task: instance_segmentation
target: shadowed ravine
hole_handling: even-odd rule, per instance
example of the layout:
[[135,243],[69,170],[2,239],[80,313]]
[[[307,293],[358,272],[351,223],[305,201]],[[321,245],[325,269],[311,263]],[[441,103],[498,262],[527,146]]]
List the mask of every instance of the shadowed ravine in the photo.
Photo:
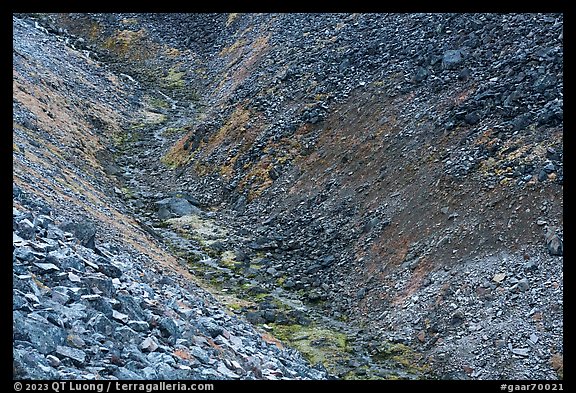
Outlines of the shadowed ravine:
[[556,14],[14,14],[13,23],[13,377],[28,379],[563,379],[563,15]]

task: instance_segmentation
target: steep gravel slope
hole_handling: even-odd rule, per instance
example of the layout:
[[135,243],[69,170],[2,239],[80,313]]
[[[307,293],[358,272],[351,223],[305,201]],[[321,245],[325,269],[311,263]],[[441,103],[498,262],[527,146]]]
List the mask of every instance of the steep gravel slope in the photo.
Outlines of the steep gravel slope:
[[106,174],[112,163],[101,156],[113,156],[112,140],[135,117],[131,110],[140,108],[139,94],[125,85],[103,65],[74,50],[27,19],[13,18],[14,92],[13,265],[13,372],[16,379],[322,379],[328,376],[323,369],[312,368],[295,350],[287,348],[263,330],[257,330],[245,320],[232,315],[209,293],[198,286],[188,272],[180,269],[175,258],[129,216],[117,194],[121,192]]

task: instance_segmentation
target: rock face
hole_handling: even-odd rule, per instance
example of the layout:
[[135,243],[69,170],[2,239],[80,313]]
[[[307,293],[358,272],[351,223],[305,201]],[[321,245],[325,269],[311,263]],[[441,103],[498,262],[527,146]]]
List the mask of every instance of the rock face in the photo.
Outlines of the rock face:
[[[14,336],[14,368],[20,376],[63,378],[66,373],[124,378],[179,377],[214,378],[314,378],[327,376],[266,335],[265,339],[245,321],[293,339],[313,363],[332,360],[338,377],[395,378],[414,378],[415,370],[391,374],[392,360],[418,365],[418,374],[446,379],[555,379],[563,376],[563,14],[359,14],[54,14],[14,15],[14,159],[13,268],[16,278],[13,297],[14,326],[23,327]],[[208,295],[189,282],[193,276],[216,288],[223,299],[242,294],[229,315]],[[344,335],[317,335],[319,322]],[[325,356],[332,343],[348,357]],[[225,348],[221,359],[212,349]]]

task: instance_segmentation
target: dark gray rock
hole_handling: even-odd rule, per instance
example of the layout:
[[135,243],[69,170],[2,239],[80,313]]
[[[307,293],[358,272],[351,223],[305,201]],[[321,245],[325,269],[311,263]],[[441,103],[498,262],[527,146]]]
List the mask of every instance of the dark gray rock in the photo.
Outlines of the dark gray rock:
[[176,338],[180,337],[180,330],[177,324],[173,319],[168,317],[165,317],[160,320],[160,322],[158,326],[163,337],[170,337],[176,339]]
[[265,321],[262,315],[262,311],[249,311],[251,312],[247,312],[245,316],[247,320],[251,323],[255,325],[265,323]]
[[459,310],[456,310],[452,315],[450,320],[450,324],[453,326],[457,326],[463,323],[465,319],[465,316],[463,312]]
[[272,323],[276,321],[277,314],[276,310],[270,309],[265,309],[267,310],[263,310],[261,314],[266,323]]
[[68,294],[68,289],[64,287],[56,287],[52,289],[51,296],[53,300],[63,305],[64,305],[70,301],[70,297]]
[[556,169],[553,163],[549,162],[543,167],[543,171],[544,171],[549,174],[555,172],[556,170]]
[[121,311],[129,316],[133,320],[146,320],[144,311],[138,302],[135,297],[120,292],[116,295],[115,299],[119,301],[121,305]]
[[180,217],[186,215],[190,215],[194,214],[198,215],[202,214],[202,210],[190,203],[186,198],[171,197],[158,201],[155,203],[158,208],[158,214],[161,219],[164,219],[172,217]]
[[33,239],[35,235],[35,227],[34,225],[29,219],[25,218],[18,223],[18,229],[17,227],[18,234],[21,238],[29,240]]
[[13,254],[15,258],[24,262],[28,262],[29,263],[34,261],[38,259],[37,258],[34,254],[31,248],[27,247],[18,247],[14,249]]
[[95,244],[96,226],[87,219],[82,222],[66,222],[59,226],[63,231],[72,233],[79,241],[82,246],[93,249],[95,248]]
[[33,349],[28,348],[22,349],[13,348],[13,377],[17,380],[44,380],[49,379],[54,380],[58,379],[58,373],[43,356]]
[[322,259],[321,266],[324,268],[331,266],[335,261],[337,259],[333,256],[335,255],[328,255]]
[[135,344],[138,343],[139,345],[140,337],[139,333],[127,326],[121,326],[115,330],[115,337],[124,344],[131,343]]
[[29,312],[30,310],[30,306],[29,308],[28,302],[24,296],[24,294],[18,290],[17,289],[13,289],[13,310],[19,310],[23,308],[26,308]]
[[132,321],[128,321],[127,325],[132,329],[137,332],[144,332],[150,329],[150,328],[149,324],[145,321],[140,321],[130,320]]
[[213,319],[204,317],[200,319],[200,323],[205,332],[211,337],[214,338],[223,333],[223,331],[222,327],[216,324]]
[[81,272],[85,271],[85,264],[76,256],[72,255],[66,256],[68,255],[64,255],[59,251],[53,251],[49,253],[46,259],[46,262],[52,263],[58,266],[63,270],[74,269]]
[[209,355],[206,351],[201,348],[197,346],[193,346],[189,348],[190,353],[203,364],[208,364],[210,360],[210,356]]
[[113,311],[114,311],[111,303],[109,299],[105,297],[98,295],[87,295],[90,296],[94,296],[94,298],[88,297],[89,298],[84,297],[85,301],[90,303],[91,307],[100,312],[107,318],[112,318]]
[[94,276],[87,276],[83,279],[87,287],[91,289],[93,288],[97,288],[97,290],[101,291],[103,295],[110,298],[114,297],[116,291],[112,281],[110,278],[105,278]]
[[63,328],[56,326],[44,319],[33,319],[28,317],[24,317],[18,311],[14,311],[13,326],[14,330],[12,338],[30,342],[41,354],[49,354],[55,351],[57,347],[65,342],[66,336],[66,332]]
[[144,378],[143,376],[135,372],[130,370],[125,367],[120,367],[114,372],[114,376],[120,380],[143,380]]
[[103,257],[99,257],[96,262],[98,264],[99,270],[102,273],[109,277],[114,278],[119,278],[121,277],[123,273],[122,273],[121,269],[114,265],[112,263],[109,259]]
[[554,228],[549,228],[545,236],[546,245],[550,254],[556,256],[563,256],[563,242],[559,235],[556,233]]
[[103,315],[97,315],[89,320],[87,324],[88,326],[93,328],[97,332],[105,336],[110,337],[114,336],[115,330],[115,326],[110,319]]
[[414,76],[414,80],[417,82],[421,82],[427,78],[429,74],[428,70],[427,69],[423,67],[419,67],[416,71]]
[[538,174],[538,181],[543,182],[546,180],[547,180],[548,176],[545,170],[540,170]]
[[527,278],[522,278],[524,279],[519,280],[517,284],[518,288],[519,291],[523,292],[527,291],[530,287],[530,284]]
[[511,123],[512,127],[512,131],[517,131],[522,130],[528,127],[530,124],[532,120],[532,116],[530,113],[526,113],[516,117]]
[[283,282],[283,287],[287,289],[290,289],[295,287],[295,283],[294,282],[290,277]]
[[471,70],[467,68],[463,68],[458,74],[458,79],[462,81],[467,81],[471,76]]
[[473,125],[477,124],[480,120],[481,119],[479,114],[476,112],[466,113],[464,120],[467,123],[465,124]]
[[76,364],[80,366],[84,364],[86,360],[86,353],[82,350],[66,346],[57,346],[56,353],[68,358],[72,359]]
[[462,61],[462,54],[460,50],[449,50],[445,52],[444,53],[442,60],[442,67],[445,69],[450,69],[448,70],[454,69],[458,67]]

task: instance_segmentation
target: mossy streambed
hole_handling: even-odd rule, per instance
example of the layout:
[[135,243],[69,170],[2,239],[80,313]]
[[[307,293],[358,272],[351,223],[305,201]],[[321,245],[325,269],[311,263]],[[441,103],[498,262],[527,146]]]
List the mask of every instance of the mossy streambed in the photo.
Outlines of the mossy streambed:
[[172,251],[183,259],[191,273],[233,313],[244,315],[248,320],[261,329],[264,338],[279,345],[296,349],[312,364],[322,364],[334,377],[344,379],[413,379],[424,378],[426,368],[420,365],[420,355],[405,345],[383,341],[375,348],[362,348],[363,342],[359,327],[350,322],[332,319],[324,315],[318,305],[307,303],[303,295],[281,288],[281,280],[268,277],[263,273],[265,257],[258,252],[248,260],[238,261],[236,253],[228,247],[230,234],[211,217],[193,215],[164,221],[158,227],[158,231],[171,233],[164,239],[170,239]]

